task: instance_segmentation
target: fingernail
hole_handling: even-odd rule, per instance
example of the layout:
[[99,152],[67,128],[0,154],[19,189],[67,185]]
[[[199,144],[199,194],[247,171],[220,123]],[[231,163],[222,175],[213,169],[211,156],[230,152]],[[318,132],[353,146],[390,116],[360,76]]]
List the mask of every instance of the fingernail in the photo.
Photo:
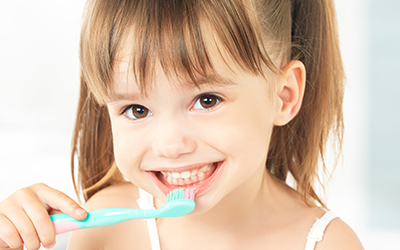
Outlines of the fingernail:
[[87,212],[83,209],[82,208],[78,208],[75,212],[75,214],[79,216]]
[[54,247],[55,245],[55,243],[54,243],[49,246],[45,248],[50,249]]

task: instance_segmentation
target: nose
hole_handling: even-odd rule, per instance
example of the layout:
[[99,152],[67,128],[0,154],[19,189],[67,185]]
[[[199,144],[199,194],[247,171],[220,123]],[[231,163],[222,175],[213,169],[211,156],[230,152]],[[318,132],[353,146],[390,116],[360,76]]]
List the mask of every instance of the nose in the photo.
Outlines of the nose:
[[174,159],[178,158],[179,156],[191,153],[197,148],[196,142],[190,132],[190,129],[178,120],[169,118],[168,121],[164,121],[159,124],[156,132],[154,135],[153,149],[156,155],[159,157]]

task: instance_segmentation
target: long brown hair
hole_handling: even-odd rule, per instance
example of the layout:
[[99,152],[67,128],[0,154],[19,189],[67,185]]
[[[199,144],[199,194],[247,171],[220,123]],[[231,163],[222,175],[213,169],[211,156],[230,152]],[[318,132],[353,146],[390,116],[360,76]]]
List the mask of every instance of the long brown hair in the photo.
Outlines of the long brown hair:
[[216,47],[223,54],[232,58],[242,69],[264,77],[271,74],[277,74],[282,66],[291,60],[301,60],[307,69],[306,89],[302,107],[297,116],[286,126],[274,127],[266,166],[268,170],[280,179],[285,181],[289,174],[293,176],[297,189],[303,196],[304,200],[310,204],[318,203],[326,207],[315,191],[314,182],[318,177],[319,162],[325,168],[324,156],[328,137],[335,138],[341,150],[343,127],[342,105],[344,86],[344,76],[338,43],[335,10],[331,0],[312,0],[308,1],[296,0],[174,0],[90,0],[87,4],[81,36],[80,50],[81,72],[81,89],[76,122],[73,139],[72,162],[72,172],[76,191],[83,193],[85,200],[89,199],[93,194],[105,187],[125,180],[114,162],[111,127],[107,109],[105,104],[113,90],[112,83],[114,66],[124,53],[130,54],[131,70],[144,94],[152,85],[155,67],[158,62],[167,76],[188,77],[196,85],[198,77],[219,76],[213,65],[210,47]]

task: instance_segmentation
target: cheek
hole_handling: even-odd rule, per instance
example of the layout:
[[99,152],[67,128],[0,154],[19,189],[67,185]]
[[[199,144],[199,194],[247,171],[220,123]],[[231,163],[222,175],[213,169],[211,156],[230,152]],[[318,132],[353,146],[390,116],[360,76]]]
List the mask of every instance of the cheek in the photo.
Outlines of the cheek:
[[213,146],[224,153],[237,159],[239,158],[257,160],[264,159],[267,153],[270,135],[273,127],[273,115],[272,108],[265,104],[262,104],[252,100],[244,100],[245,104],[241,103],[232,108],[224,112],[223,115],[217,116],[208,122],[203,124],[204,128],[202,138],[207,138],[207,143]]
[[257,112],[261,110],[254,109],[251,111],[247,110],[245,115],[238,119],[233,124],[234,126],[231,132],[232,136],[231,143],[229,146],[237,161],[239,161],[243,164],[249,165],[247,167],[253,166],[258,167],[262,162],[265,159],[268,149],[270,134],[272,130],[272,120],[267,115],[265,110],[262,112]]
[[[266,105],[262,105],[258,103],[253,102],[252,109],[246,109],[244,108],[240,110],[242,115],[238,115],[236,119],[230,122],[231,125],[227,124],[226,127],[227,127],[225,136],[230,143],[224,144],[229,152],[229,157],[232,159],[230,167],[227,172],[230,183],[234,183],[235,186],[245,182],[254,176],[256,172],[265,167],[269,144],[273,126],[273,113],[271,108]],[[232,137],[229,139],[229,133]]]
[[116,163],[121,172],[125,175],[124,176],[131,180],[133,176],[137,175],[140,170],[140,163],[139,159],[142,152],[143,147],[138,147],[138,145],[141,145],[139,136],[134,134],[128,129],[123,126],[119,126],[118,124],[113,124],[113,136],[114,154]]

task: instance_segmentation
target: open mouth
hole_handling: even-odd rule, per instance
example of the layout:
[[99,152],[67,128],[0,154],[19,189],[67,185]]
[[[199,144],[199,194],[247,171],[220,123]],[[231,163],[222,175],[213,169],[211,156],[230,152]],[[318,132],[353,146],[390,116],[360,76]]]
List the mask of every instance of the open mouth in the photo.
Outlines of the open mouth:
[[189,169],[185,169],[184,171],[173,170],[155,171],[149,171],[148,173],[152,179],[162,191],[166,194],[173,190],[180,188],[187,189],[194,189],[196,193],[196,197],[198,195],[209,187],[216,177],[220,170],[223,162],[213,162],[206,164]]

